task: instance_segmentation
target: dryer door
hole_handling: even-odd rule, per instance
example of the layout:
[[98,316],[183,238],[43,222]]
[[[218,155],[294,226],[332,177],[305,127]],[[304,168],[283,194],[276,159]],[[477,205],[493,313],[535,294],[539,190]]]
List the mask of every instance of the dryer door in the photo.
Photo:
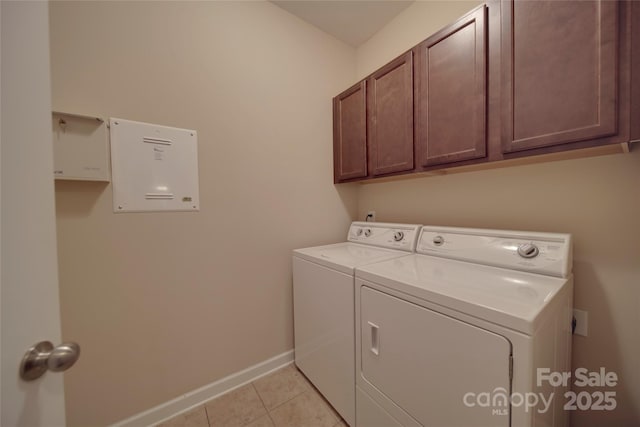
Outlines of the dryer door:
[[419,423],[426,426],[464,426],[468,427],[487,426],[496,427],[509,425],[509,408],[507,397],[510,392],[510,368],[511,342],[499,335],[365,286],[361,288],[360,315],[361,348],[357,349],[361,358],[361,374],[368,393],[375,399],[389,399],[393,404],[385,407],[399,407]]

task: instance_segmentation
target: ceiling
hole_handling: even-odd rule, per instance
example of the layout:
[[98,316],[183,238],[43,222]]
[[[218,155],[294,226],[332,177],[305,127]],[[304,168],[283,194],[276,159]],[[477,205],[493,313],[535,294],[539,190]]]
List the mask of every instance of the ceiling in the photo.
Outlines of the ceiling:
[[398,0],[352,0],[348,1],[334,0],[270,0],[276,5],[354,47],[361,45],[403,10],[409,6],[414,1]]

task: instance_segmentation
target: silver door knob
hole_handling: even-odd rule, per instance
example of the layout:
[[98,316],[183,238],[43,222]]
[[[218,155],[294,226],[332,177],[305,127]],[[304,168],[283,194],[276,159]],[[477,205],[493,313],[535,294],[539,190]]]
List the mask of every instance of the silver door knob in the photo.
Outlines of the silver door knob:
[[20,367],[20,377],[25,381],[35,380],[41,376],[48,370],[55,372],[65,371],[75,364],[80,355],[80,346],[73,342],[63,343],[55,347],[48,341],[42,341],[27,350],[22,360]]

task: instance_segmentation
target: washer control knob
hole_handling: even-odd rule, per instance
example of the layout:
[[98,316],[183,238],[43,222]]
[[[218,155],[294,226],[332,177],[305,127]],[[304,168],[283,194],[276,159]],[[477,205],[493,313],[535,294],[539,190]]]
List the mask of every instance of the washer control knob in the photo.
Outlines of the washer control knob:
[[532,258],[536,257],[539,253],[539,249],[538,248],[535,244],[531,243],[526,243],[519,245],[517,251],[520,256],[524,258]]
[[444,243],[444,239],[442,236],[438,235],[434,237],[433,240],[434,245],[439,246],[440,246]]
[[357,228],[355,231],[355,235],[357,236],[361,236],[363,232],[362,228]]
[[369,237],[370,236],[372,232],[371,228],[368,228],[364,230],[364,233],[365,237]]
[[394,241],[398,242],[402,240],[404,237],[404,232],[400,231],[395,231],[393,235]]

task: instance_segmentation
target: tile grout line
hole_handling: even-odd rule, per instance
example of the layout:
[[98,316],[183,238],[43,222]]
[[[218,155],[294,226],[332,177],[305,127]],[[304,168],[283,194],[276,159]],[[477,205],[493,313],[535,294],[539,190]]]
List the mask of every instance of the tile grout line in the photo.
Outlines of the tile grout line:
[[[305,391],[299,393],[279,404],[270,409],[266,407],[263,400],[253,382],[251,383],[254,387],[266,410],[269,415],[273,410],[278,408],[307,392],[312,390],[310,386],[311,384],[308,379],[304,376],[303,382],[305,389]],[[301,375],[303,375],[298,369],[298,368],[294,366],[297,372]],[[285,369],[284,367],[280,370]],[[274,424],[275,426],[275,421]]]
[[[313,391],[315,395],[316,395],[329,407],[329,411],[331,415],[337,417],[337,423],[332,427],[335,427],[343,421],[343,419],[336,409],[331,404],[321,392],[317,389],[313,383],[306,379],[308,383],[309,389],[308,391]],[[305,374],[300,373],[303,375]]]
[[256,387],[253,381],[250,383],[261,402],[268,418],[269,418],[274,426],[275,426],[275,423],[269,414],[269,411],[265,404],[263,399]]
[[250,383],[256,394],[259,398],[266,412],[268,412],[268,408],[266,406],[262,397],[259,392],[255,386],[254,382],[252,382]]
[[271,415],[271,412],[267,410],[267,416],[270,420],[272,424],[274,427],[278,427],[275,422]]
[[[203,407],[205,411],[206,419],[207,417],[207,425],[210,427],[211,427],[211,422],[209,418],[208,411],[206,406],[207,405],[203,403]],[[215,399],[210,399],[213,400]]]
[[[336,427],[343,421],[342,418],[321,393],[317,389],[297,367],[295,368],[298,373],[303,379],[305,391],[299,393],[287,400],[276,406],[270,410],[267,407],[267,412],[274,426],[278,427],[271,416],[271,412],[275,410],[297,398],[306,393],[308,393],[311,395],[316,395],[322,400],[324,404],[329,406],[330,409],[325,408],[330,415],[335,418],[336,422],[332,427]],[[260,394],[255,386],[254,387],[262,401]],[[263,401],[263,405],[266,407]]]
[[281,403],[276,406],[274,406],[271,410],[267,409],[267,412],[270,412],[281,407],[282,406],[290,402],[296,398],[310,391],[309,389],[308,389],[304,391],[300,393],[299,393],[285,401]]

